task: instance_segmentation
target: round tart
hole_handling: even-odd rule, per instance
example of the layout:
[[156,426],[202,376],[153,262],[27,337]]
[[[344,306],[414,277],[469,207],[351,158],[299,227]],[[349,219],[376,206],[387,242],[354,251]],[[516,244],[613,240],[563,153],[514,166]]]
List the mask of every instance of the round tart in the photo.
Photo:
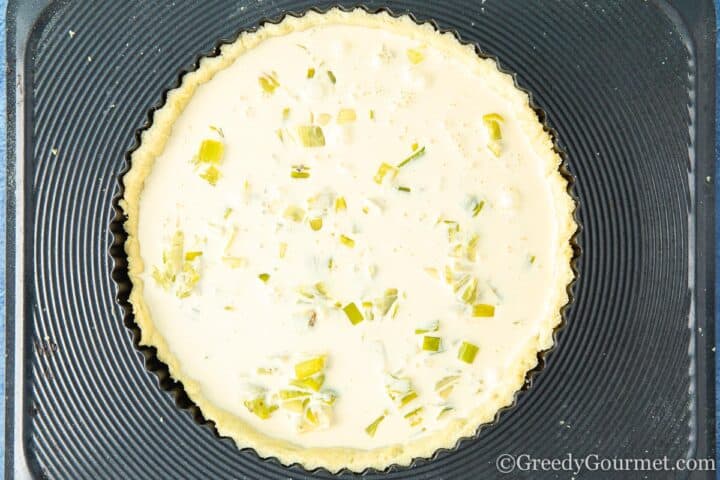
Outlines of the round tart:
[[157,347],[157,355],[220,434],[286,464],[353,470],[404,465],[472,435],[513,399],[540,352],[551,347],[571,278],[573,206],[550,138],[512,78],[454,38],[405,17],[333,10],[269,24],[223,47],[218,57],[207,58],[170,93],[132,157],[132,167],[124,177],[127,244],[132,304],[143,344]]

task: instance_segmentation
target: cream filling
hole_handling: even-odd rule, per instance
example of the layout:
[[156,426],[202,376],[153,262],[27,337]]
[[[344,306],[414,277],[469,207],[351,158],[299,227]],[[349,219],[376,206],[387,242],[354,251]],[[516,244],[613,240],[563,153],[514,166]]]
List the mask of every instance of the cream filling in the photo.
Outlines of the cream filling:
[[[435,449],[453,443],[437,433],[457,429],[457,420],[477,425],[476,412],[489,405],[491,413],[507,403],[507,392],[519,389],[518,374],[527,371],[528,355],[548,346],[569,275],[570,206],[546,135],[529,123],[527,100],[490,61],[459,54],[426,32],[427,38],[350,21],[326,24],[320,22],[263,40],[197,88],[172,123],[172,132],[147,175],[139,202],[137,233],[144,270],[137,275],[155,339],[160,335],[179,371],[172,374],[191,381],[200,399],[242,420],[262,434],[303,447],[339,447],[369,451],[436,436]],[[245,404],[263,390],[266,403],[281,405],[276,392],[288,388],[297,362],[320,353],[327,356],[323,390],[336,394],[329,423],[308,431],[298,429],[298,415],[279,407],[265,420],[251,413]],[[201,278],[186,297],[178,298],[176,284],[166,289],[152,277],[153,266],[161,270],[175,231],[184,232],[184,250],[203,253],[190,262]],[[201,144],[211,138],[225,145],[215,186],[200,176],[207,166],[192,164]],[[417,398],[401,407],[388,396],[389,375],[409,379]],[[399,290],[396,303],[387,314],[369,318],[361,303],[381,298],[390,287]],[[492,112],[503,116],[499,158],[487,147],[492,141],[482,116]],[[326,145],[312,149],[301,145],[298,126],[321,126]],[[452,287],[464,274],[478,281],[477,295],[467,304]],[[383,162],[394,166],[424,146],[425,151],[378,184],[374,178]],[[414,332],[435,322],[439,329],[427,334],[442,339],[439,353],[422,350],[423,335]],[[319,282],[326,286],[331,299],[305,299],[297,292]],[[446,399],[436,392],[436,383],[449,375],[460,377]],[[462,341],[480,347],[472,364],[457,358]],[[340,307],[353,302],[364,314],[364,320],[354,326]],[[473,317],[475,303],[495,306],[493,317]],[[258,78],[270,75],[280,84],[270,93],[261,88]],[[288,206],[304,209],[301,222],[286,218]],[[365,430],[379,415],[386,415],[372,437]],[[291,178],[296,165],[306,166],[309,178]],[[420,407],[422,421],[414,425],[405,415]],[[354,111],[355,121],[339,123],[342,109]],[[448,265],[457,279],[449,285],[443,276]],[[337,197],[344,197],[348,209],[335,211]],[[323,226],[316,232],[309,222],[321,217]],[[340,240],[343,235],[355,241],[352,249]],[[477,243],[473,254],[466,253],[470,241]],[[272,369],[272,375],[258,374],[258,369]]]

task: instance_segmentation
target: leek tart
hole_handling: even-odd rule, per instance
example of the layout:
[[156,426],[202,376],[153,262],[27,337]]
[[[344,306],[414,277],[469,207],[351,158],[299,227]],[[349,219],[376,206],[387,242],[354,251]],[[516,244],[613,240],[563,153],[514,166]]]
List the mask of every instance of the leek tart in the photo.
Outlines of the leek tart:
[[150,345],[219,433],[267,458],[332,470],[405,465],[471,435],[512,400],[541,351],[551,347],[572,276],[573,205],[551,139],[511,77],[452,37],[405,17],[333,10],[269,24],[222,47],[220,56],[205,59],[168,96],[131,159],[133,165],[124,178],[129,275],[133,286],[130,298],[144,345]]

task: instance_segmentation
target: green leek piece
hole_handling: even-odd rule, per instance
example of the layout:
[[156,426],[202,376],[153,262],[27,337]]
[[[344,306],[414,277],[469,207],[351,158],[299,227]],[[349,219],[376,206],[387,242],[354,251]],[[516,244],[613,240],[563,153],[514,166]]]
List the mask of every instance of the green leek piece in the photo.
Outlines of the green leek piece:
[[478,282],[477,278],[473,277],[468,283],[463,292],[460,298],[467,304],[472,304],[475,300],[477,296]]
[[356,121],[356,113],[354,109],[344,108],[339,110],[337,118],[337,124],[343,124],[352,123]]
[[281,405],[282,408],[296,414],[302,414],[308,402],[308,399],[296,399],[292,400],[284,401]]
[[297,132],[304,147],[312,148],[315,147],[321,147],[325,146],[325,139],[323,131],[321,127],[312,125],[306,125],[297,127]]
[[318,123],[322,126],[326,125],[331,121],[332,117],[331,115],[326,113],[323,113],[318,116],[317,124]]
[[472,216],[475,217],[481,212],[483,208],[484,208],[485,202],[481,200],[482,201],[475,201],[473,206],[472,207]]
[[231,305],[226,305],[225,307],[224,305],[224,310],[229,311],[234,311],[235,309],[235,307]]
[[479,235],[473,234],[468,242],[466,250],[466,256],[468,260],[474,262],[477,258],[477,251],[479,243]]
[[286,254],[288,245],[287,244],[286,242],[281,242],[279,245],[278,250],[279,256],[280,258],[284,258]]
[[458,353],[458,359],[469,364],[472,364],[480,348],[473,344],[467,342],[463,342],[460,347]]
[[222,129],[222,128],[212,125],[210,125],[209,128],[213,131],[217,133],[221,138],[224,138],[224,133]]
[[351,238],[347,236],[343,235],[340,235],[340,241],[341,243],[349,248],[354,248],[355,244],[355,241]]
[[205,172],[200,175],[200,177],[206,180],[210,185],[215,186],[220,178],[220,172],[214,165],[210,165]]
[[412,391],[400,398],[399,405],[400,409],[406,405],[417,398],[418,394],[414,391]]
[[297,379],[291,380],[290,384],[296,387],[314,391],[316,392],[320,390],[325,380],[325,376],[326,375],[322,374],[317,375],[301,379]]
[[441,338],[429,336],[425,336],[423,339],[422,349],[426,351],[431,351],[435,352],[439,351],[441,342]]
[[380,423],[384,420],[385,416],[386,415],[381,415],[365,428],[366,433],[371,437],[374,437],[378,427]]
[[503,117],[495,113],[483,115],[483,122],[488,130],[489,138],[496,141],[502,139],[501,123],[504,121]]
[[408,187],[402,186],[398,186],[397,188],[398,190],[403,192],[410,193],[411,191],[412,190]]
[[263,397],[257,397],[256,399],[250,400],[245,401],[244,404],[249,411],[254,414],[258,417],[262,419],[267,419],[271,416],[274,411],[278,409],[278,405],[267,405]]
[[310,393],[304,391],[294,390],[281,390],[277,393],[282,400],[287,400],[299,398],[305,398],[310,396]]
[[270,278],[270,274],[266,273],[262,273],[258,275],[258,277],[262,282],[267,283]]
[[201,256],[203,252],[199,251],[189,251],[185,253],[185,260],[187,261],[191,261]]
[[437,420],[439,420],[443,418],[453,411],[454,409],[453,407],[447,406],[446,406],[439,412],[437,416]]
[[311,229],[315,231],[319,231],[322,227],[323,225],[323,221],[321,217],[317,217],[315,218],[311,218],[309,222]]
[[531,255],[529,258],[529,262],[531,265],[535,263],[536,257],[535,255]]
[[497,141],[493,141],[488,144],[489,151],[490,150],[496,157],[500,157],[502,153],[502,148],[499,142]]
[[315,68],[308,68],[307,73],[307,78],[310,79],[314,78],[315,74]]
[[354,325],[356,325],[364,320],[364,317],[355,304],[356,303],[352,303],[352,302],[343,307],[343,310],[350,321]]
[[292,167],[291,172],[291,178],[300,179],[306,179],[310,177],[310,168],[306,166],[302,165],[297,165]]
[[301,222],[305,217],[305,210],[301,208],[296,206],[291,205],[286,208],[283,215],[285,219],[291,220],[295,222]]
[[424,60],[424,56],[422,52],[418,50],[414,49],[407,49],[407,56],[410,62],[414,64],[418,64],[422,62]]
[[435,332],[439,330],[439,321],[434,321],[426,327],[420,328],[415,329],[415,334],[424,334],[432,332]]
[[410,412],[404,415],[404,419],[405,417],[413,427],[418,425],[423,421],[422,415],[425,408],[421,406]]
[[384,296],[380,298],[375,301],[377,307],[381,315],[387,315],[393,305],[397,301],[398,297],[398,290],[394,288],[389,288],[384,292]]
[[374,181],[378,184],[382,184],[385,177],[389,172],[393,180],[397,176],[398,168],[393,166],[386,163],[382,163],[378,169],[377,173],[374,177]]
[[265,92],[269,94],[273,94],[274,92],[280,85],[275,72],[270,73],[272,74],[265,74],[261,76],[258,80],[261,87]]
[[447,399],[451,393],[456,383],[460,378],[459,374],[445,377],[438,381],[435,385],[435,390],[442,399]]
[[493,305],[483,304],[477,304],[473,306],[473,311],[472,313],[473,317],[494,317],[495,308]]
[[224,144],[219,141],[211,139],[204,139],[201,144],[197,156],[197,163],[215,164],[216,165],[221,163],[224,155]]
[[397,168],[400,168],[412,161],[416,159],[425,154],[426,149],[424,146],[419,149],[417,149],[409,156],[397,165]]
[[225,209],[223,216],[224,219],[228,219],[232,213],[233,211],[233,209],[228,207],[228,208]]
[[337,80],[336,77],[332,71],[328,70],[327,73],[328,76],[330,80],[333,84],[336,84]]
[[347,204],[345,198],[342,196],[340,196],[335,199],[335,203],[334,208],[335,206],[335,211],[338,212],[343,211],[347,209]]
[[271,375],[276,372],[274,368],[258,367],[256,371],[258,375]]
[[308,359],[295,365],[295,370],[296,378],[301,380],[312,376],[316,374],[321,372],[325,367],[325,358],[327,358],[323,355]]
[[375,118],[375,111],[372,109],[370,109],[369,112],[369,118],[372,120],[376,119]]

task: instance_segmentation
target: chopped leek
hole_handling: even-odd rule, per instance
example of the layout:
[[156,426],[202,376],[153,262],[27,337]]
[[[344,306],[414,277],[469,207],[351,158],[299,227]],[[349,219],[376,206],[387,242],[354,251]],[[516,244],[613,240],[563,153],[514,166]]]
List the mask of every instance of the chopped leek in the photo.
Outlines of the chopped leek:
[[325,367],[325,355],[311,358],[295,365],[295,370],[296,378],[301,380],[312,376],[316,374],[321,372]]
[[449,414],[450,412],[454,411],[454,408],[449,406],[446,406],[439,412],[437,416],[437,420],[439,420],[443,418]]
[[494,317],[495,308],[493,305],[483,304],[477,304],[473,306],[472,317]]
[[375,301],[377,307],[381,315],[387,315],[391,308],[396,302],[398,298],[398,290],[394,288],[390,288],[385,290],[384,296],[380,298]]
[[210,125],[209,128],[214,131],[222,138],[224,138],[224,133],[222,129],[222,128],[212,125]]
[[438,321],[434,321],[429,325],[427,327],[415,329],[415,334],[423,334],[431,332],[435,332],[439,330],[439,323]]
[[327,73],[328,76],[330,80],[333,84],[336,84],[337,80],[336,77],[332,71],[328,70]]
[[301,126],[297,127],[297,132],[304,147],[312,148],[315,147],[321,147],[325,146],[325,139],[322,128],[318,126],[309,125],[305,126]]
[[412,191],[411,190],[409,187],[402,186],[399,186],[396,188],[400,191],[408,193]]
[[473,206],[472,207],[472,216],[475,217],[481,212],[486,202],[482,201],[475,201]]
[[468,283],[466,287],[461,296],[461,299],[467,304],[472,304],[476,297],[477,293],[478,282],[477,278],[473,277]]
[[319,231],[322,227],[323,225],[323,221],[321,217],[317,217],[315,218],[311,218],[309,222],[311,229],[315,231]]
[[424,59],[424,54],[420,51],[416,49],[407,49],[407,56],[410,62],[414,64],[417,64],[421,63]]
[[281,399],[285,400],[309,397],[310,393],[302,391],[294,390],[281,390],[277,393]]
[[400,168],[412,161],[416,159],[425,154],[426,149],[424,146],[419,149],[417,149],[409,156],[397,165],[397,168]]
[[374,436],[380,423],[384,420],[385,416],[386,415],[381,415],[365,428],[366,433],[371,437],[375,437]]
[[304,219],[305,215],[305,210],[301,208],[296,206],[291,205],[286,208],[283,215],[285,219],[291,220],[295,222],[300,222]]
[[254,414],[258,417],[262,419],[267,419],[271,416],[274,411],[278,409],[278,405],[267,405],[263,397],[257,397],[256,399],[250,400],[245,401],[244,404],[249,411]]
[[343,235],[340,235],[340,241],[341,243],[349,248],[354,248],[355,245],[355,241],[351,238],[347,236]]
[[224,151],[224,144],[219,141],[211,139],[204,139],[201,144],[197,155],[196,160],[199,163],[215,164],[216,165],[222,162]]
[[536,257],[535,255],[531,255],[529,258],[529,262],[530,264],[534,264],[535,263]]
[[228,219],[231,214],[232,214],[233,210],[233,209],[228,207],[228,208],[225,209],[223,217],[224,219]]
[[410,391],[410,392],[400,398],[399,405],[400,409],[406,405],[417,398],[418,394],[414,391]]
[[369,118],[372,120],[376,119],[375,118],[375,110],[371,109],[369,111]]
[[426,351],[430,351],[437,352],[440,348],[441,340],[439,337],[425,336],[423,339],[422,349]]
[[479,235],[473,234],[468,242],[466,250],[466,256],[468,260],[474,262],[477,258],[477,252],[479,241]]
[[322,386],[325,380],[325,375],[319,374],[320,375],[311,376],[306,378],[300,379],[295,379],[290,382],[293,386],[310,390],[318,392]]
[[258,277],[262,282],[266,283],[268,282],[270,278],[270,274],[266,273],[262,273],[258,275]]
[[456,383],[460,378],[457,374],[452,376],[447,376],[435,383],[435,390],[442,399],[447,399],[451,393]]
[[185,260],[190,261],[191,261],[203,255],[201,251],[189,251],[185,253]]
[[490,142],[488,143],[488,147],[494,155],[499,157],[502,152],[500,141],[502,138],[501,124],[504,120],[502,116],[496,113],[491,113],[483,116],[483,121],[488,131]]
[[298,179],[305,179],[310,177],[310,168],[304,165],[294,165],[291,170],[291,178]]
[[199,176],[206,180],[210,185],[215,186],[220,177],[220,172],[214,165],[210,165],[206,171]]
[[338,212],[343,211],[347,209],[347,204],[345,198],[342,196],[340,196],[335,199],[335,211]]
[[269,94],[273,94],[274,92],[280,85],[275,72],[270,73],[272,74],[265,74],[259,77],[258,81],[260,86],[265,92]]
[[393,179],[397,176],[398,168],[393,166],[386,163],[382,163],[378,169],[377,173],[374,177],[374,181],[378,184],[382,184],[385,177],[389,172]]
[[342,108],[339,112],[337,118],[337,124],[344,124],[351,123],[356,121],[356,113],[354,109]]
[[364,320],[364,318],[362,314],[355,304],[351,302],[342,308],[351,323],[354,325],[356,325]]
[[463,342],[460,347],[458,353],[458,359],[469,364],[473,363],[478,352],[480,348],[475,345],[467,342]]
[[288,245],[287,244],[286,242],[281,242],[279,245],[279,256],[280,258],[284,258],[286,254]]
[[308,402],[308,398],[304,399],[296,399],[284,401],[281,405],[282,408],[291,412],[298,414],[302,414]]
[[282,114],[283,120],[287,120],[290,116],[291,110],[289,107],[285,107],[287,108],[284,108]]
[[314,78],[315,74],[315,68],[309,68],[307,71],[307,78],[310,79]]
[[418,425],[423,421],[422,415],[425,408],[421,406],[410,412],[404,415],[404,419],[405,417],[413,427]]

